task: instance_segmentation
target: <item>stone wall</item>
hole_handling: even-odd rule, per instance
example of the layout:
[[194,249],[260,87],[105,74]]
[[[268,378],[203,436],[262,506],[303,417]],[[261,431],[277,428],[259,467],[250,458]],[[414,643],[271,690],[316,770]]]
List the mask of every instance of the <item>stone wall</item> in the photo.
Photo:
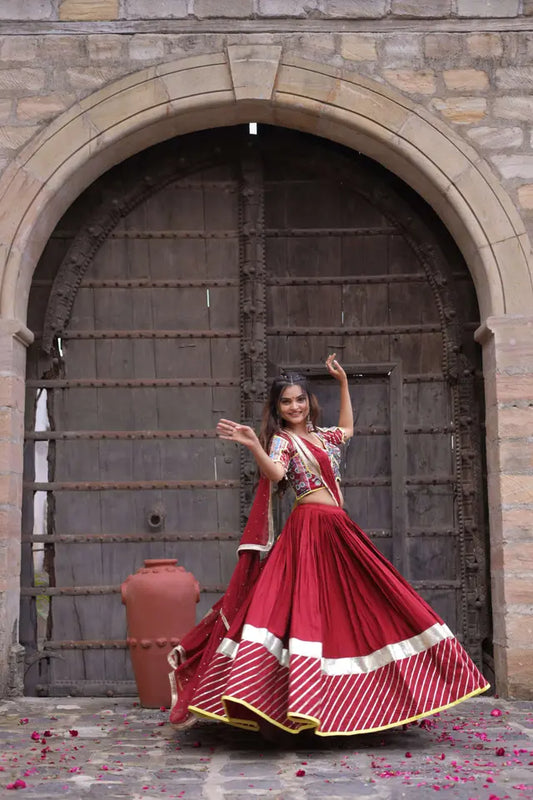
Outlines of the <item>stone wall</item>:
[[[225,52],[229,46],[243,44],[274,45],[346,74],[368,77],[427,111],[430,122],[441,120],[473,148],[472,159],[482,158],[509,196],[533,241],[533,0],[251,0],[7,0],[0,1],[0,169],[5,170],[37,134],[64,111],[122,76],[183,57]],[[485,373],[487,384],[487,436],[490,476],[491,546],[494,589],[495,638],[501,693],[533,697],[532,619],[533,551],[533,318],[488,318],[478,335],[484,346]],[[23,342],[29,339],[14,319],[1,321],[0,374],[1,379],[0,434],[0,590],[9,598],[0,613],[0,644],[16,640],[14,600],[18,573],[23,372]],[[6,685],[5,663],[0,661],[0,693]],[[505,280],[512,287],[511,266]]]
[[0,38],[0,170],[48,122],[76,102],[109,82],[144,67],[180,57],[221,51],[229,44],[247,42],[279,44],[287,51],[296,46],[311,59],[376,79],[423,106],[457,130],[491,165],[523,216],[529,235],[533,238],[533,133],[531,128],[533,84],[533,0],[312,0],[93,0],[34,0],[30,4],[12,0],[0,0],[0,20],[5,20]]

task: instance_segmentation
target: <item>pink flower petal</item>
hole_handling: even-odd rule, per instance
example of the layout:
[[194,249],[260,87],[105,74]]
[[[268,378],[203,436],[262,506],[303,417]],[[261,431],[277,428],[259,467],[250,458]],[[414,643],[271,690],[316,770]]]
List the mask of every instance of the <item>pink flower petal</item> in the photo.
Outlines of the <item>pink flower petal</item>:
[[495,708],[491,710],[490,715],[493,717],[500,717],[502,716],[502,712],[499,708]]
[[305,770],[301,769],[298,769],[295,774],[297,777],[301,777],[305,775],[306,774]]

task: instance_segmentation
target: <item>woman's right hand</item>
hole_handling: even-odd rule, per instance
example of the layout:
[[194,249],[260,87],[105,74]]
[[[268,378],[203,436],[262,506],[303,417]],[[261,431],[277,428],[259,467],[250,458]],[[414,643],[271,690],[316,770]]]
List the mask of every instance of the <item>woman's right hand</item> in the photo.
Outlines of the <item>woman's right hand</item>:
[[230,420],[224,419],[220,419],[216,427],[216,433],[219,438],[241,444],[249,448],[253,448],[259,444],[258,436],[250,426],[240,424]]

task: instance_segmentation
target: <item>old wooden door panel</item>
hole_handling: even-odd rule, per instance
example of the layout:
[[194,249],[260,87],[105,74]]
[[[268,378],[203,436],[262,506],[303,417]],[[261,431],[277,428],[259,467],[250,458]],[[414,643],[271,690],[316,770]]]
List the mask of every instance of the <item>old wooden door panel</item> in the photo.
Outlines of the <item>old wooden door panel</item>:
[[[265,129],[249,143],[240,130],[198,134],[179,141],[186,158],[179,166],[172,142],[133,159],[116,180],[111,174],[69,213],[45,254],[32,295],[31,318],[42,328],[44,298],[63,255],[67,269],[69,238],[79,229],[75,242],[87,241],[91,210],[114,195],[125,208],[97,244],[76,294],[67,328],[60,329],[63,354],[46,373],[67,382],[60,387],[50,384],[51,425],[59,438],[51,439],[49,480],[63,486],[50,493],[48,547],[51,584],[80,591],[77,595],[53,594],[46,648],[58,647],[63,660],[52,658],[48,675],[43,667],[41,691],[93,690],[98,685],[120,692],[132,691],[130,663],[120,642],[125,636],[124,611],[115,588],[149,556],[175,556],[202,581],[202,614],[229,580],[250,487],[247,459],[231,443],[215,440],[213,430],[218,417],[247,415],[257,425],[264,363],[270,376],[283,367],[305,365],[323,406],[323,425],[336,423],[338,391],[322,365],[332,350],[349,368],[357,431],[345,454],[345,499],[353,517],[480,657],[480,642],[488,623],[479,610],[484,584],[481,504],[481,473],[462,454],[480,449],[474,422],[463,422],[473,384],[460,383],[480,361],[465,324],[476,320],[475,294],[466,269],[441,228],[421,202],[378,167],[339,148],[292,133]],[[113,640],[118,647],[65,650],[62,641]],[[47,371],[29,351],[29,398]],[[35,648],[33,604],[26,602],[25,638]],[[64,486],[92,480],[90,491]],[[104,594],[84,594],[84,587],[104,587]],[[211,489],[212,481],[229,481],[228,488]],[[291,501],[286,496],[278,513],[286,515]],[[27,512],[25,529],[31,542],[31,515]],[[134,175],[148,176],[141,192]],[[32,591],[33,572],[30,564],[25,571]],[[200,166],[184,170],[187,158]],[[185,489],[184,481],[206,482]],[[464,365],[455,366],[462,346]],[[465,559],[476,568],[465,573]]]
[[[195,288],[95,286],[78,292],[67,335],[80,331],[132,331],[119,339],[65,339],[65,377],[93,377],[100,380],[182,377],[202,379],[235,373],[238,351],[232,341],[190,339],[137,339],[135,331],[213,330],[238,327],[236,287]],[[91,277],[122,282],[133,277],[149,280],[172,280],[189,273],[196,277],[220,270],[221,254],[229,257],[222,275],[234,273],[235,243],[215,255],[212,248],[186,246],[143,247],[142,236],[157,236],[160,230],[227,231],[235,238],[236,208],[224,186],[222,202],[213,202],[216,186],[203,187],[201,180],[195,188],[168,187],[129,215],[100,250]],[[93,442],[57,442],[55,480],[115,482],[146,481],[214,480],[215,446],[214,439],[120,440],[109,438]],[[237,390],[200,387],[133,388],[128,386],[89,390],[93,408],[86,398],[81,413],[68,402],[68,413],[56,413],[54,423],[61,430],[130,431],[200,430],[214,426],[213,393],[223,393],[230,412],[238,410]],[[165,530],[216,531],[221,527],[231,533],[239,523],[236,496],[217,499],[213,491],[117,491],[89,493],[90,516],[84,531],[124,535],[141,532],[154,509],[163,515]],[[152,555],[176,555],[175,544],[115,543],[58,546],[56,550],[56,579],[59,585],[82,586],[96,584],[115,586]],[[55,639],[124,639],[124,611],[117,595],[85,598],[52,598]],[[114,681],[132,678],[125,650],[70,652],[58,668],[52,667],[52,684],[69,677],[76,682],[88,675]],[[210,540],[186,544],[186,567],[203,576],[208,588],[228,581],[234,544]],[[72,532],[71,509],[87,507],[86,497],[64,493],[56,498],[55,531]],[[238,461],[226,458],[223,472],[238,477]],[[135,257],[130,230],[137,240],[141,230],[141,256]],[[202,613],[216,595],[208,591],[202,599]]]

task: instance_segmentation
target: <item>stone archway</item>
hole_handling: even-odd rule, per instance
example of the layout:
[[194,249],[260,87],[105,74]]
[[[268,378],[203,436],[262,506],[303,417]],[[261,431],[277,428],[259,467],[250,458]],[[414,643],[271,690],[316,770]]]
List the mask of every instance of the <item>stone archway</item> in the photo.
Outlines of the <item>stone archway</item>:
[[[128,76],[86,98],[50,124],[19,155],[0,180],[0,272],[1,278],[0,301],[4,384],[5,432],[1,448],[5,464],[0,493],[6,553],[3,608],[4,652],[15,642],[18,611],[18,551],[22,460],[24,347],[33,337],[25,325],[26,308],[33,271],[44,246],[58,219],[83,189],[111,166],[152,144],[183,133],[253,120],[294,128],[328,138],[367,154],[401,177],[432,205],[452,234],[463,253],[475,283],[483,323],[479,336],[485,347],[489,489],[495,605],[496,663],[500,692],[523,695],[533,688],[526,643],[531,640],[520,619],[519,599],[513,612],[512,589],[513,562],[504,546],[504,531],[527,531],[526,517],[508,519],[505,515],[531,491],[529,483],[514,474],[512,460],[503,456],[498,442],[514,424],[506,418],[503,398],[528,390],[505,382],[505,370],[519,372],[529,356],[525,345],[530,337],[533,288],[530,250],[523,224],[512,202],[477,152],[445,125],[408,100],[377,83],[302,59],[275,46],[230,46],[226,52],[166,63]],[[7,684],[8,664],[0,664],[0,687]]]

